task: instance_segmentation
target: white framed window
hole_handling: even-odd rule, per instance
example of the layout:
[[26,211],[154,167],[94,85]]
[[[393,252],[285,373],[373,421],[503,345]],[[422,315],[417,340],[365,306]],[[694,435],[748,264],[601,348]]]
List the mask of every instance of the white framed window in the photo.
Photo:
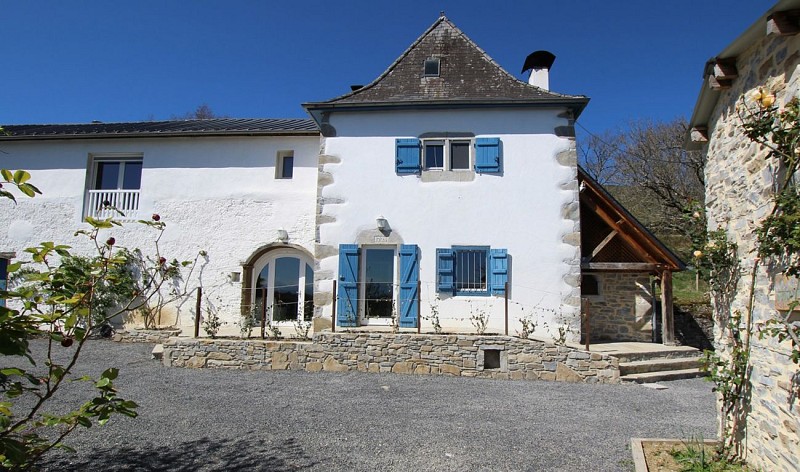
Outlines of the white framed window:
[[279,151],[277,155],[276,168],[276,179],[293,179],[294,155],[293,151],[289,150],[290,151]]
[[361,250],[361,257],[359,297],[361,301],[360,311],[363,324],[384,324],[389,323],[395,309],[396,299],[396,269],[397,247],[388,245],[378,245],[376,246],[364,246]]
[[273,322],[281,322],[310,321],[313,316],[313,263],[307,257],[292,249],[287,249],[268,252],[254,266],[254,290],[253,297],[254,317],[259,324],[262,316]]
[[422,141],[423,153],[423,170],[458,171],[468,171],[472,169],[473,151],[472,140],[460,138],[459,139],[444,138],[440,139],[425,139]]
[[134,220],[138,218],[142,171],[143,165],[143,156],[139,154],[91,154],[89,160],[88,182],[84,215],[96,218],[109,218]]

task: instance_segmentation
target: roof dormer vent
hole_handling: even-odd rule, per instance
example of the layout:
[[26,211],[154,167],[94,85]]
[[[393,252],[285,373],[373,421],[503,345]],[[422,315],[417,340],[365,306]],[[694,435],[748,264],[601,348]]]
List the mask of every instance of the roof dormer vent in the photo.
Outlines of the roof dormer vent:
[[424,67],[424,77],[438,77],[440,74],[440,58],[436,57],[432,57],[425,60]]
[[522,72],[531,71],[528,81],[529,84],[545,90],[549,90],[549,71],[557,56],[547,51],[541,50],[532,53],[528,55],[523,65]]

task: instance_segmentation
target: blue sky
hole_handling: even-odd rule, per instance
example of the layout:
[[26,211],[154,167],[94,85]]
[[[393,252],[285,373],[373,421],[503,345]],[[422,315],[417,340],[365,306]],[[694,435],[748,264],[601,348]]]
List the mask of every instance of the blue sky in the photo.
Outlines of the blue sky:
[[550,78],[551,89],[558,92],[588,95],[592,101],[578,122],[593,133],[620,127],[637,118],[668,120],[690,114],[701,85],[701,74],[705,61],[722,50],[775,2],[762,0],[578,1],[429,1],[265,1],[147,0],[127,2],[105,1],[3,1],[0,34],[3,70],[0,74],[0,124],[134,121],[171,118],[207,102],[215,112],[235,117],[306,117],[300,103],[330,99],[349,90],[351,84],[366,84],[376,77],[445,11],[448,17],[502,66],[517,77],[527,53],[546,48],[557,56]]

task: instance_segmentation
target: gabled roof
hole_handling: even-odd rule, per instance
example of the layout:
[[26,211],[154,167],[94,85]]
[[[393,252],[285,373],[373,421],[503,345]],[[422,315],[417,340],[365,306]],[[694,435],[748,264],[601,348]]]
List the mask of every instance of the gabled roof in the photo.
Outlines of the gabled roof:
[[266,135],[318,135],[319,131],[314,121],[307,119],[243,119],[216,118],[212,119],[203,119],[133,122],[69,124],[9,125],[2,127],[5,133],[0,133],[0,141],[20,140],[98,138],[142,137],[195,136],[243,136]]
[[711,83],[715,78],[714,65],[721,62],[730,61],[736,61],[737,57],[762,39],[767,35],[767,22],[771,15],[777,12],[790,11],[800,9],[800,0],[780,0],[770,8],[739,36],[718,54],[707,61],[704,67],[702,84],[689,124],[685,142],[686,150],[699,150],[707,140],[707,136],[703,136],[697,140],[693,140],[692,135],[693,130],[702,130],[704,135],[712,117],[721,93],[720,87],[712,87]]
[[581,184],[580,198],[581,212],[582,268],[592,270],[626,270],[655,271],[662,270],[679,271],[685,269],[685,264],[668,248],[631,214],[600,184],[579,167],[578,172],[578,179]]
[[[390,106],[394,108],[430,106],[446,107],[461,106],[558,106],[572,109],[576,118],[590,100],[584,96],[565,95],[545,90],[519,80],[506,71],[482,50],[448,19],[442,15],[384,72],[370,84],[328,101],[303,104],[314,117],[314,112],[336,109],[365,109]],[[431,58],[439,58],[441,71],[435,76],[425,76],[424,71],[425,60]]]

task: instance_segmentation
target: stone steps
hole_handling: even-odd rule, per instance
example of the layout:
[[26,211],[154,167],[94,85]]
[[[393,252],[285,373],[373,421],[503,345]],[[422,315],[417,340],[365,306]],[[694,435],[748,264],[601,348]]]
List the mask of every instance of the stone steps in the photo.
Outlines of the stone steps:
[[676,346],[672,347],[660,347],[656,349],[647,349],[643,350],[631,349],[621,350],[607,353],[619,359],[620,378],[621,382],[644,383],[650,383],[698,377],[705,375],[700,369],[701,354],[699,350],[685,346]]
[[652,372],[675,371],[699,368],[699,357],[685,357],[683,358],[673,358],[655,359],[642,361],[626,362],[620,362],[620,375],[624,376],[632,374],[636,374]]
[[631,374],[619,377],[622,382],[637,383],[641,384],[646,383],[652,383],[664,381],[701,377],[705,375],[699,368],[692,368],[690,369],[659,371]]
[[628,363],[642,361],[647,361],[657,359],[692,358],[698,358],[703,355],[699,350],[689,347],[676,346],[665,349],[642,351],[612,351],[606,353],[619,359],[620,363]]

